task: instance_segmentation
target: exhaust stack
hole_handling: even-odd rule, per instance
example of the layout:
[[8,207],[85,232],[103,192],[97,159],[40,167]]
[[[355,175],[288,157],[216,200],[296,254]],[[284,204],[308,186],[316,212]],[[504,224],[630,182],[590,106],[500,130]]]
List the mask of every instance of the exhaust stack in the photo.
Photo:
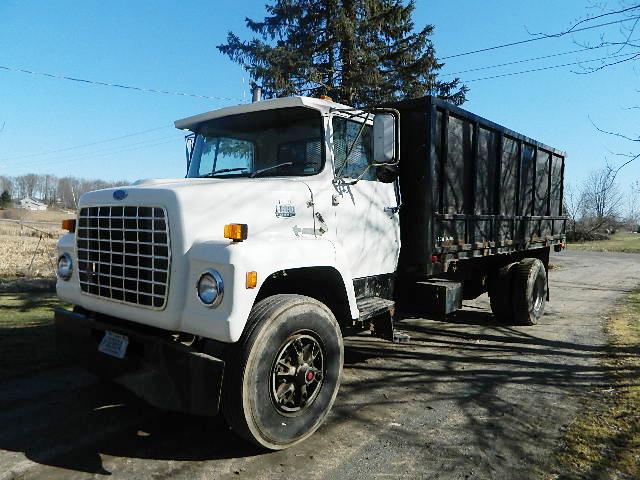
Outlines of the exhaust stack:
[[258,102],[262,100],[262,88],[256,84],[253,84],[252,89],[252,103]]

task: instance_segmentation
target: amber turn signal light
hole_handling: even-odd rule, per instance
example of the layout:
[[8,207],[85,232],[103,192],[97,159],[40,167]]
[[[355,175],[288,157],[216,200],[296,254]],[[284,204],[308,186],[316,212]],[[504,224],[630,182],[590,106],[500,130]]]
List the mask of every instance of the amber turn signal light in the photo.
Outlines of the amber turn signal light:
[[64,219],[61,226],[63,230],[66,230],[72,233],[76,232],[76,219]]
[[256,287],[257,285],[257,272],[255,271],[250,271],[246,273],[246,288],[248,289],[252,289]]
[[248,231],[248,225],[244,224],[228,224],[224,226],[224,238],[228,238],[234,241],[242,241],[247,239]]

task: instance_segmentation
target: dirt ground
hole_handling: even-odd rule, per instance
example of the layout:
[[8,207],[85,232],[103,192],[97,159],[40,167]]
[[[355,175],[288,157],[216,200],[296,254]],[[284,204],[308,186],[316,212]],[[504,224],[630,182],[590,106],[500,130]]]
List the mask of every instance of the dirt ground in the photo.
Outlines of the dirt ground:
[[393,344],[363,335],[346,340],[344,379],[330,418],[320,430],[303,444],[283,452],[261,453],[237,439],[221,422],[163,412],[146,406],[118,387],[105,384],[75,368],[58,368],[0,383],[0,479],[79,479],[111,477],[115,479],[304,478],[411,478],[456,479],[489,478],[503,479],[554,478],[553,459],[563,433],[579,410],[582,395],[609,387],[610,373],[600,359],[607,349],[602,320],[613,304],[640,282],[640,255],[574,251],[552,256],[552,263],[558,266],[550,272],[551,298],[541,325],[533,327],[514,327],[497,324],[491,316],[486,296],[465,304],[465,309],[446,322],[427,319],[405,319],[398,327],[412,336],[410,345]]

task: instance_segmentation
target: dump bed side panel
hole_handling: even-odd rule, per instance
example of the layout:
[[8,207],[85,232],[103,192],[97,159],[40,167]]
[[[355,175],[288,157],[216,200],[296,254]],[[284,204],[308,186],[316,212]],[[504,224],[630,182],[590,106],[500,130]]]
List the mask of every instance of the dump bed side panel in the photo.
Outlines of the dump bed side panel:
[[453,259],[464,259],[549,246],[564,241],[566,221],[562,211],[563,179],[565,153],[432,97],[393,104],[400,112],[402,126],[400,180],[404,198],[401,214],[402,243],[401,268],[418,273],[436,273],[431,264],[433,255]]

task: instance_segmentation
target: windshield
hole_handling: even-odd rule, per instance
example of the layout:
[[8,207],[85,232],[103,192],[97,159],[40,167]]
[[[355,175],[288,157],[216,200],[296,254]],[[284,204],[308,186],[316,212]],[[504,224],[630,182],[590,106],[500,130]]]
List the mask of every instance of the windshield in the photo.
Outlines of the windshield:
[[214,177],[294,176],[319,174],[324,164],[324,155],[322,137],[322,120],[319,112],[305,108],[289,108],[254,112],[215,119],[204,124],[197,133],[192,157],[188,174],[189,178]]

